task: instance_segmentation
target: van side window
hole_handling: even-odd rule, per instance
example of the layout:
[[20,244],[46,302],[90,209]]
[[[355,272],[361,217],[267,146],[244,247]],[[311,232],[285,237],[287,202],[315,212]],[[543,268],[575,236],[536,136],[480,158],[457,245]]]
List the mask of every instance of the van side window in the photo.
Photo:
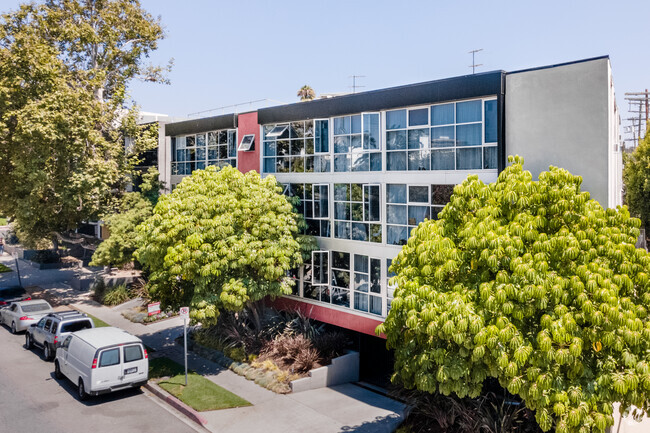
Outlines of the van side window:
[[51,319],[47,319],[47,321],[46,321],[44,329],[49,332],[50,331],[51,323],[52,322]]
[[128,346],[124,347],[124,354],[125,362],[130,362],[142,359],[143,357],[141,346],[137,345],[132,345],[134,346]]
[[72,336],[68,336],[64,341],[61,346],[62,348],[67,350],[70,344],[71,338],[72,340]]
[[104,367],[109,366],[116,365],[120,363],[119,354],[119,348],[116,348],[103,351],[100,356],[99,367]]

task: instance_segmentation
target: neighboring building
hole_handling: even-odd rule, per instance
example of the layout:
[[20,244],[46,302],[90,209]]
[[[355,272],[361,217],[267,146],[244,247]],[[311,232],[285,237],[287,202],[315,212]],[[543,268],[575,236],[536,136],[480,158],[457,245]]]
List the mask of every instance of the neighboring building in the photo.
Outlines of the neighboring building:
[[193,171],[211,165],[231,164],[244,172],[255,169],[264,176],[273,174],[285,187],[285,194],[302,198],[301,209],[308,224],[307,232],[317,237],[320,249],[312,254],[312,260],[292,275],[296,280],[294,294],[279,301],[286,306],[303,306],[311,317],[358,332],[363,371],[371,371],[383,362],[370,355],[385,349],[385,343],[374,336],[374,331],[389,311],[394,289],[389,283],[391,263],[415,226],[427,218],[434,219],[447,202],[454,186],[473,173],[486,183],[495,181],[506,165],[507,154],[524,155],[526,168],[536,176],[551,165],[561,166],[584,178],[583,188],[607,208],[622,204],[621,160],[618,113],[615,102],[608,56],[576,62],[514,72],[497,71],[261,109],[255,111],[166,124],[164,149],[171,154],[168,182],[172,187]]

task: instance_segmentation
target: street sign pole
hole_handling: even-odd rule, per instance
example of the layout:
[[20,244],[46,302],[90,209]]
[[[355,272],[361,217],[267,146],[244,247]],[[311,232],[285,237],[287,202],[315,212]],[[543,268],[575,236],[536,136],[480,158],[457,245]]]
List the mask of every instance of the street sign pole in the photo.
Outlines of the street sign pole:
[[188,378],[187,347],[187,321],[189,317],[189,307],[180,307],[179,315],[183,318],[184,327],[183,325],[184,337],[184,353],[185,375],[185,386],[189,385],[188,384]]
[[185,374],[185,386],[187,386],[188,382],[187,373],[188,369],[187,364],[187,318],[184,318],[184,354]]

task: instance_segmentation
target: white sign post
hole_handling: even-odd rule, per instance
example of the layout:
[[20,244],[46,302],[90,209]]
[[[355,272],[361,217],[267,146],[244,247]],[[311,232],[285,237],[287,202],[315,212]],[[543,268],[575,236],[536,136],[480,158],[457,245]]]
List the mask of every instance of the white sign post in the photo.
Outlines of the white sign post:
[[179,313],[180,317],[183,318],[184,326],[184,352],[185,374],[185,387],[188,384],[187,375],[188,368],[187,363],[187,321],[189,317],[189,307],[181,307]]

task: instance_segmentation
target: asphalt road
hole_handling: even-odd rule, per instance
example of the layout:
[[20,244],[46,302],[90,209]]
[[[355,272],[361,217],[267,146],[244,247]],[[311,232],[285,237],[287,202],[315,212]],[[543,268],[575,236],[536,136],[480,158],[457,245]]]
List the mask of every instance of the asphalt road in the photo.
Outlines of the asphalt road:
[[66,379],[58,381],[53,376],[53,363],[44,361],[41,349],[25,350],[24,345],[24,334],[12,335],[6,327],[0,325],[0,432],[5,433],[74,433],[78,432],[109,433],[145,432],[160,433],[168,432],[172,433],[195,432],[196,430],[159,405],[152,397],[139,390],[127,390],[91,398],[89,401],[82,402],[77,399],[75,386]]

